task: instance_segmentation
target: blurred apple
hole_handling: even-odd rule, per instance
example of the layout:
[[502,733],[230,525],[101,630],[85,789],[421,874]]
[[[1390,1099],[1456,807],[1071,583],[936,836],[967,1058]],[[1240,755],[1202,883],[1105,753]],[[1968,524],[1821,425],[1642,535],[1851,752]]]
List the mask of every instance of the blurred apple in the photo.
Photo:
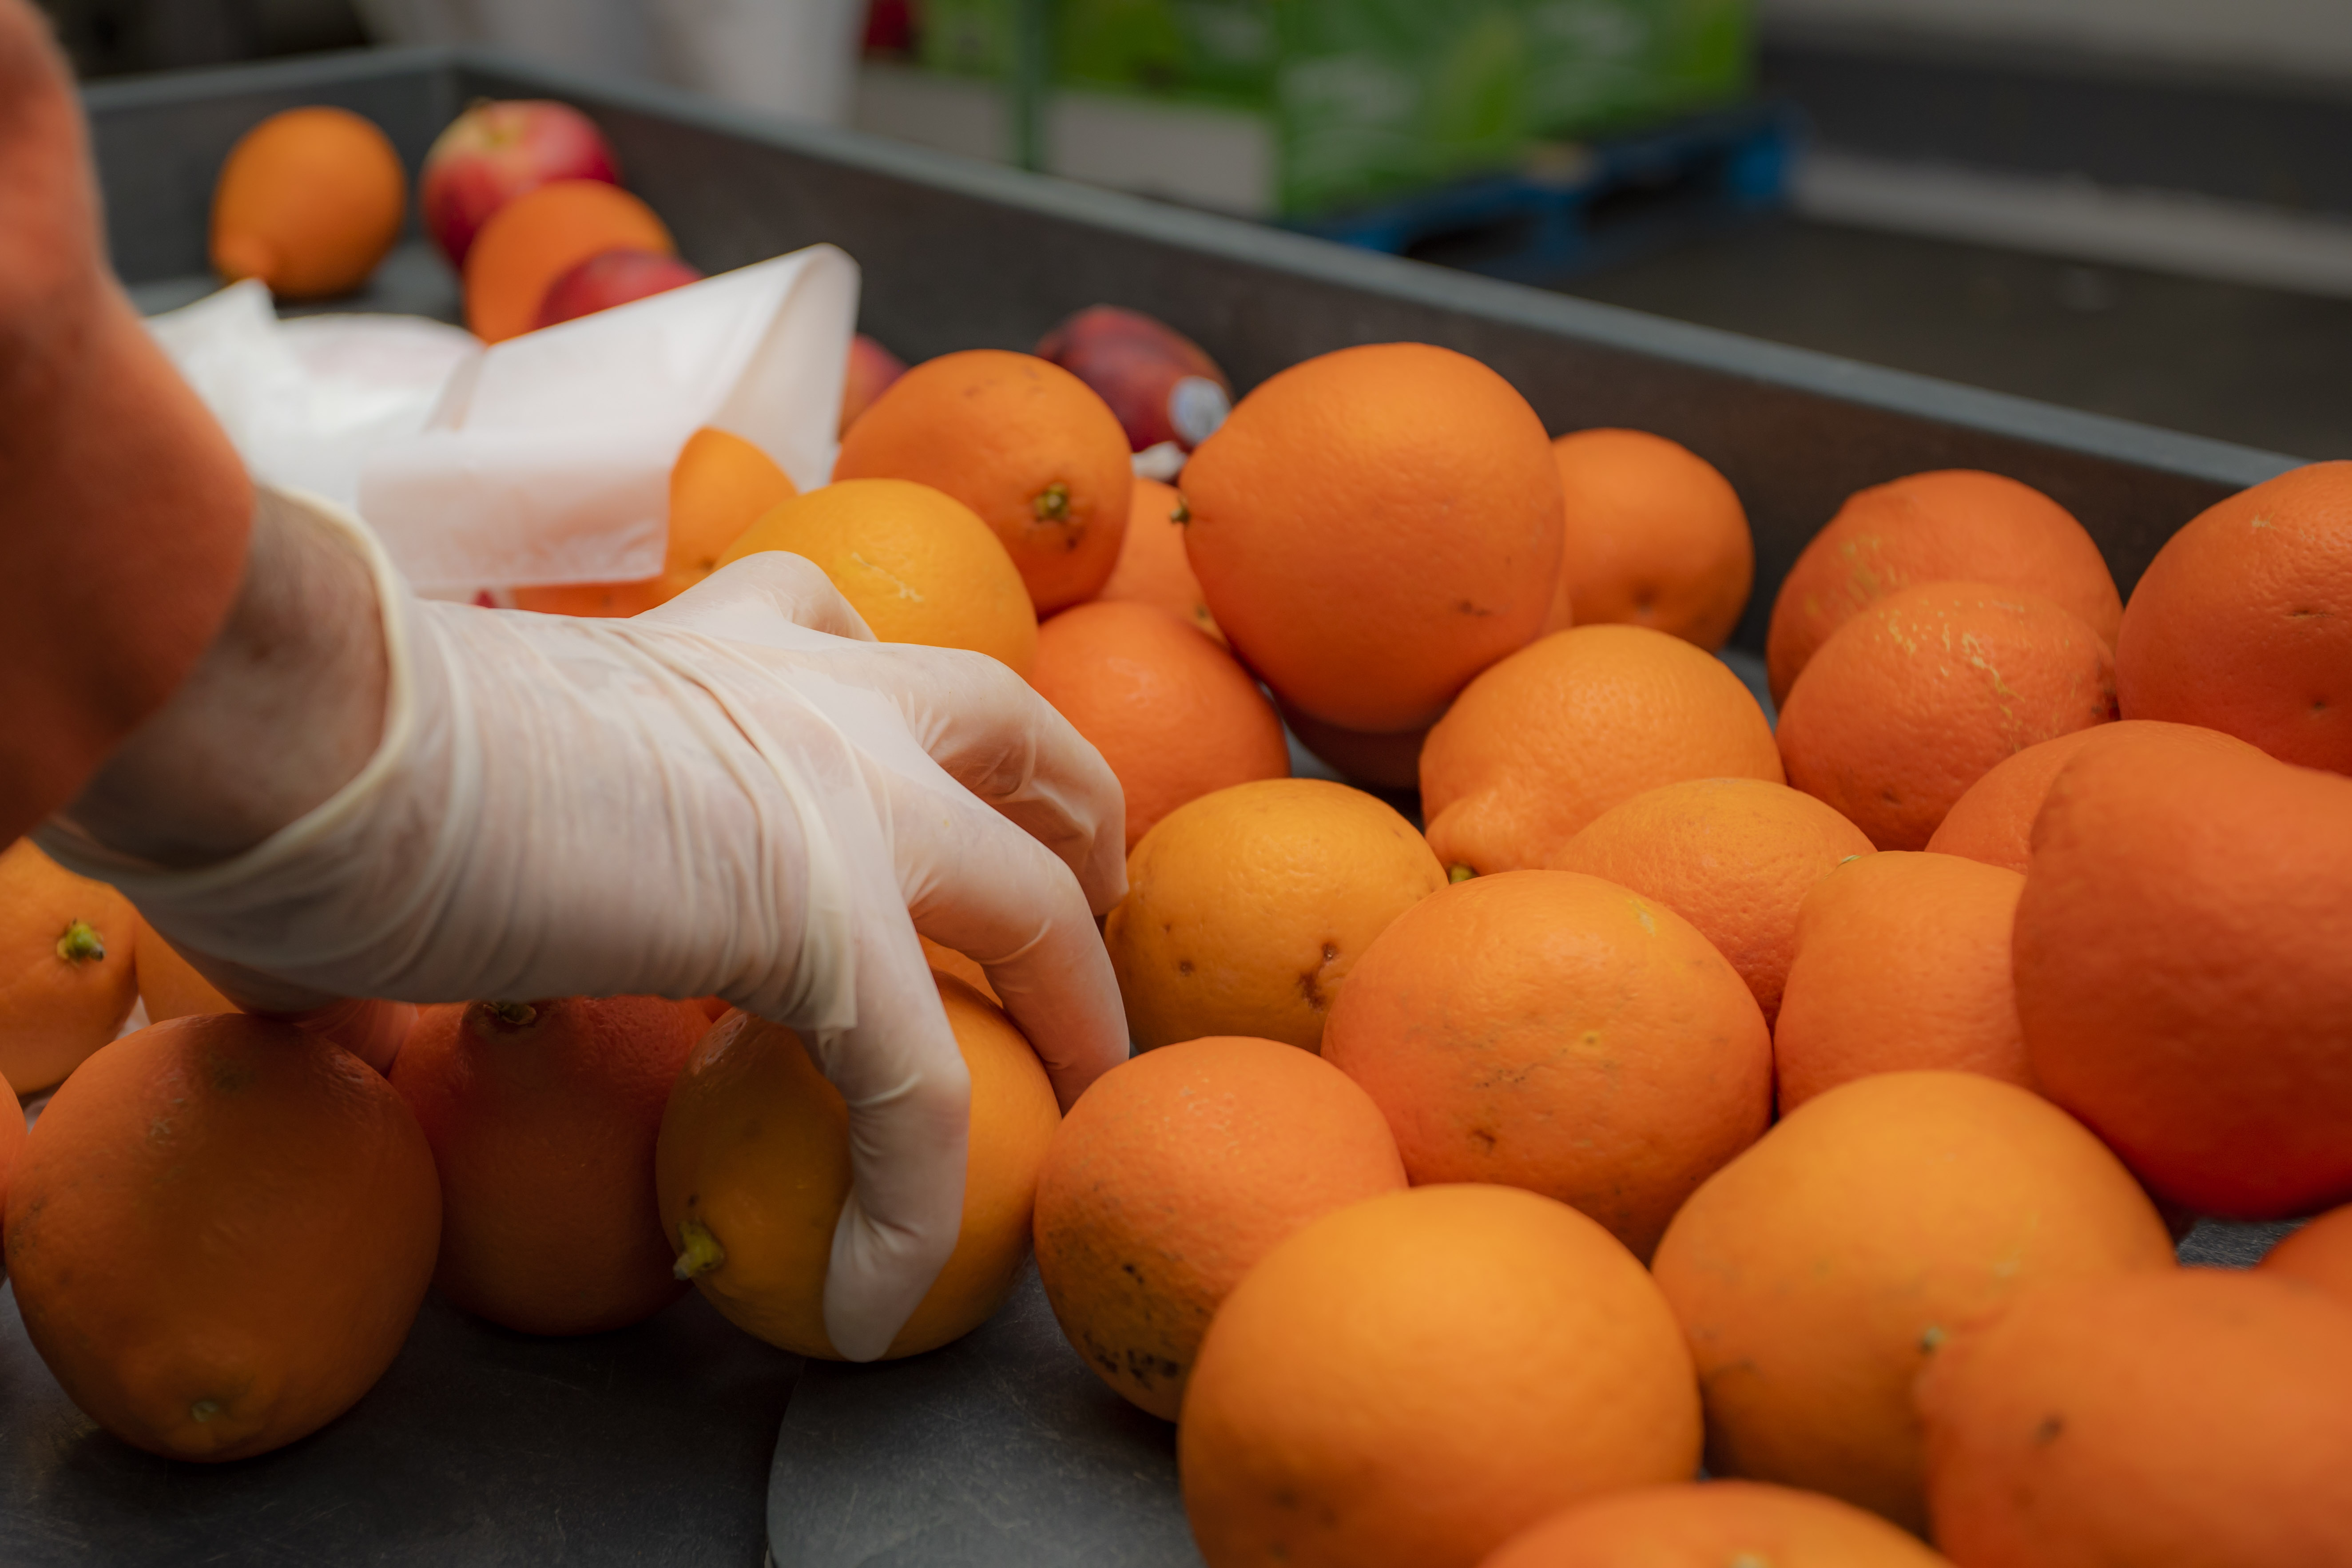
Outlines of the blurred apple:
[[418,185],[424,225],[453,266],[460,266],[480,226],[508,200],[553,180],[591,179],[619,184],[617,167],[612,150],[593,121],[573,108],[551,100],[478,100],[444,129],[426,154]]
[[701,271],[677,258],[646,250],[617,248],[603,251],[581,262],[556,278],[543,298],[534,326],[543,328],[666,291],[701,279]]
[[851,424],[908,369],[904,362],[871,337],[860,333],[854,336],[849,353],[838,429],[845,434]]
[[1096,305],[1071,317],[1039,342],[1035,353],[1076,374],[1101,395],[1119,420],[1135,452],[1172,441],[1188,453],[1219,426],[1231,407],[1231,385],[1221,369],[1200,346],[1148,315],[1115,307]]

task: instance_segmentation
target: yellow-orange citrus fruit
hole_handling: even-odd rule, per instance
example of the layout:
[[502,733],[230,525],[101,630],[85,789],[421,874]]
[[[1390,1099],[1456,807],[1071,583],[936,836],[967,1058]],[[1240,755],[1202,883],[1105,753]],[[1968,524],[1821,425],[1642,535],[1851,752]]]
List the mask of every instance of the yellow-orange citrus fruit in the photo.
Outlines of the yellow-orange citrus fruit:
[[1766,646],[1770,689],[1776,703],[1783,702],[1812,655],[1847,619],[1890,593],[1938,581],[1979,582],[2044,596],[2084,622],[2110,647],[2123,612],[2119,595],[2096,546],[2071,513],[2041,492],[2006,477],[1971,470],[1945,470],[1914,475],[1855,493],[1808,545],[1784,581],[1775,601]]
[[1668,1227],[1653,1270],[1686,1331],[1706,1397],[1708,1471],[1822,1490],[1916,1530],[1926,1525],[1922,1441],[1909,1391],[1919,1368],[1945,1340],[2053,1281],[2173,1266],[2173,1247],[2161,1219],[2131,1174],[2081,1125],[2030,1091],[1964,1072],[1896,1072],[1854,1080],[1808,1101],[1703,1185]]
[[238,1008],[158,933],[132,910],[136,960],[136,990],[150,1023],[160,1023],[182,1016],[237,1012]]
[[1394,343],[1343,349],[1295,365],[1253,390],[1193,455],[1181,478],[1189,556],[1217,622],[1238,652],[1283,700],[1327,723],[1371,734],[1414,731],[1430,723],[1474,675],[1537,636],[1552,602],[1562,545],[1559,476],[1540,421],[1509,383],[1470,357],[1425,344]]
[[2215,504],[2166,542],[2136,586],[2116,640],[2118,697],[2126,716],[2202,725],[2238,735],[2282,760],[2352,774],[2352,460],[2302,467]]
[[1753,993],[1769,1026],[1777,1016],[1795,946],[1799,910],[1816,883],[1842,861],[1873,852],[1863,832],[1821,801],[1781,784],[1753,778],[1710,778],[1666,784],[1634,796],[1593,819],[1550,858],[1550,868],[1597,876],[1658,901],[1687,920],[1731,963]]
[[1157,605],[1223,644],[1226,641],[1211,614],[1187,555],[1181,499],[1174,486],[1139,477],[1134,481],[1129,524],[1113,573],[1096,597],[1102,602],[1132,602]]
[[1247,782],[1289,776],[1289,756],[1279,717],[1256,684],[1223,648],[1159,606],[1132,603],[1090,603],[1064,611],[1040,626],[1031,684],[1102,754],[1125,791],[1127,848],[1175,807],[1213,791]]
[[1282,779],[1238,785],[1201,797],[1170,813],[1129,852],[1128,897],[1108,915],[1105,933],[1134,1044],[1140,1050],[1210,1035],[1247,1035],[1317,1050],[1330,1007],[1365,950],[1396,916],[1445,885],[1445,872],[1407,819],[1373,796],[1326,780]]
[[454,1305],[522,1333],[597,1333],[641,1321],[683,1291],[654,1201],[654,1146],[672,1082],[709,1022],[700,1005],[641,995],[428,1008],[394,1062],[390,1080],[414,1110],[432,1147],[445,1202],[436,1286]]
[[1712,465],[1673,440],[1637,430],[1597,428],[1563,435],[1553,443],[1565,496],[1565,544],[1559,589],[1549,630],[1592,624],[1630,624],[1654,627],[1714,652],[1727,640],[1747,603],[1754,574],[1754,548],[1746,515],[1732,487]]
[[1958,1335],[1932,1359],[1916,1394],[1927,1424],[1930,1503],[1936,1537],[1957,1562],[2040,1568],[2142,1563],[2172,1568],[2289,1568],[2344,1562],[2352,1544],[2352,1309],[2294,1282],[2263,1275],[2196,1268],[2073,1282],[2028,1294],[1980,1331]]
[[68,872],[25,838],[0,851],[0,1073],[20,1097],[38,1093],[60,1082],[83,1059],[114,1037],[137,1001],[135,951],[138,918],[127,900],[111,887]]
[[[663,1228],[678,1255],[677,1267],[730,1321],[769,1342],[799,1354],[837,1360],[824,1323],[823,1296],[835,1228],[852,1183],[847,1109],[793,1030],[735,1012],[712,1027],[691,1053],[673,1089],[656,1150],[656,1185]],[[957,1247],[885,1354],[893,1358],[919,1353],[966,1334],[996,1311],[1027,1254],[1037,1174],[1059,1117],[1055,1091],[1025,1039],[996,1006],[957,979],[933,975],[972,1082],[963,1213]]]
[[1483,1181],[1526,1188],[1569,1204],[1600,1223],[1645,1261],[1675,1212],[1704,1179],[1759,1138],[1771,1119],[1771,1041],[1756,1002],[1738,974],[1694,927],[1665,907],[1591,876],[1537,869],[1484,877],[1444,889],[1402,914],[1369,947],[1330,1014],[1322,1051],[1381,1105],[1414,1183]]
[[316,1430],[357,1402],[385,1371],[404,1340],[433,1273],[441,1205],[430,1149],[409,1110],[379,1074],[351,1053],[277,1020],[228,1015],[186,1017],[138,1031],[92,1056],[55,1095],[26,1139],[7,1191],[6,1265],[29,1339],[76,1405],[126,1443],[174,1458],[226,1461],[275,1448]]
[[2220,731],[2147,720],[2123,720],[2071,732],[2026,748],[1990,770],[1955,803],[1925,847],[1930,851],[1964,857],[2021,873],[2028,868],[2031,828],[2059,771],[2087,744],[2126,736],[2163,737],[2183,746],[2216,748],[2252,755],[2256,749]]
[[2352,780],[2260,757],[2126,737],[2086,749],[2061,772],[2034,826],[2032,859],[2015,924],[2013,963],[2023,1037],[2042,1090],[2095,1129],[2158,1195],[2204,1213],[2247,1218],[2293,1217],[2352,1197]]
[[2347,1306],[2352,1306],[2352,1204],[2331,1210],[2310,1221],[2277,1243],[2258,1265],[2261,1269],[2307,1282],[2329,1292]]
[[1778,737],[1789,783],[1826,801],[1853,821],[1882,849],[1922,849],[1959,796],[2000,762],[2039,742],[2116,719],[2112,658],[2105,643],[2080,619],[2036,595],[1980,584],[1945,581],[1885,595],[1848,620],[1822,646],[1780,708]]
[[1422,800],[1431,845],[1444,863],[1481,874],[1543,866],[1599,815],[1652,788],[1691,778],[1750,777],[1780,784],[1784,776],[1769,721],[1738,676],[1718,659],[1679,638],[1643,627],[1601,625],[1556,633],[1495,666],[1473,682],[1428,735],[1419,763]]
[[215,269],[230,281],[257,278],[281,299],[312,299],[351,292],[363,283],[396,241],[406,204],[406,177],[398,155],[385,134],[369,120],[341,108],[319,106],[289,110],[271,116],[245,133],[231,150],[214,189],[209,250]]
[[1581,1503],[1519,1535],[1485,1561],[1480,1568],[1938,1568],[1947,1562],[1911,1535],[1868,1512],[1820,1494],[1755,1482],[1717,1479],[1635,1489]]
[[589,616],[627,616],[667,602],[709,576],[728,547],[767,510],[798,493],[791,479],[768,454],[751,442],[714,426],[703,426],[688,438],[672,467],[668,489],[667,542],[663,571],[657,576],[640,581],[514,588],[514,606],[524,610]]
[[1688,1478],[1698,1458],[1700,1420],[1689,1355],[1669,1310],[1642,1267],[1600,1226],[1569,1207],[1514,1188],[1468,1184],[1424,1187],[1370,1199],[1313,1222],[1271,1250],[1227,1297],[1204,1338],[1184,1400],[1177,1443],[1185,1506],[1207,1568],[1275,1563],[1318,1568],[1472,1568],[1501,1542],[1563,1507],[1606,1492]]
[[1346,1076],[1319,1058],[1276,1042],[1223,1036],[1150,1050],[1112,1069],[1083,1094],[1055,1134],[1039,1180],[1034,1224],[1036,1256],[1047,1297],[1065,1335],[1097,1375],[1139,1408],[1173,1421],[1202,1334],[1220,1303],[1260,1257],[1308,1222],[1347,1205],[1406,1186],[1406,1175],[1381,1110]]
[[502,204],[478,232],[462,265],[466,325],[487,342],[497,343],[533,330],[548,288],[576,265],[609,249],[643,250],[665,256],[675,254],[674,239],[657,216],[638,197],[603,179],[563,179],[538,186]]
[[1389,734],[1368,734],[1327,724],[1277,700],[1277,706],[1286,725],[1307,751],[1346,778],[1369,787],[1396,791],[1418,789],[1420,755],[1427,737],[1426,729]]
[[1782,1115],[1839,1083],[1878,1072],[1928,1068],[1969,1071],[2030,1089],[2036,1087],[2026,1056],[2011,974],[2011,933],[2024,878],[2003,868],[1937,853],[1895,851],[1855,859],[1823,877],[1803,903],[1774,1045],[1778,1104]]
[[1133,500],[1133,479],[1128,441],[1116,416],[1096,393],[1071,373],[1033,355],[990,349],[949,353],[913,367],[885,391],[845,435],[834,479],[897,479],[930,485],[962,502],[995,531],[1025,585],[1036,615],[1045,616],[1096,595],[1118,565]]
[[[4,1079],[0,1078],[0,1236],[5,1234],[5,1215],[8,1187],[25,1140],[26,1125],[21,1102]],[[5,1268],[0,1267],[0,1274],[5,1274]]]
[[719,565],[761,551],[779,550],[804,556],[821,568],[881,641],[962,648],[988,654],[1026,676],[1035,656],[1038,626],[1020,577],[994,533],[964,504],[929,486],[901,479],[845,479],[777,504],[722,552]]

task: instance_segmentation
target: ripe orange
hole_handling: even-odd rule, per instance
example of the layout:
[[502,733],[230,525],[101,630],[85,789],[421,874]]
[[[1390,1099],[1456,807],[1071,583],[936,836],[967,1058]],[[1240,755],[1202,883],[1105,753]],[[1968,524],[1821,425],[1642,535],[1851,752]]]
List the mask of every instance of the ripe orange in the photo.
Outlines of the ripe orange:
[[1277,708],[1286,725],[1307,750],[1345,777],[1369,787],[1398,791],[1417,790],[1419,783],[1419,761],[1428,732],[1426,729],[1390,734],[1368,734],[1327,724],[1277,700]]
[[268,1451],[316,1430],[353,1405],[381,1376],[402,1344],[432,1276],[441,1205],[430,1149],[405,1105],[379,1074],[350,1053],[279,1021],[228,1015],[184,1018],[146,1028],[99,1051],[57,1093],[26,1139],[9,1187],[5,1230],[8,1269],[28,1337],[78,1407],[126,1443],[171,1458],[223,1461]]
[[2080,730],[2028,747],[1990,769],[1955,803],[1925,847],[1933,852],[1960,856],[2021,873],[2028,868],[2031,826],[2060,770],[2089,742],[2128,735],[2163,736],[2180,745],[2212,748],[2252,754],[2255,749],[2217,730],[2145,720],[2124,720]]
[[1189,556],[1219,625],[1238,652],[1283,700],[1326,723],[1372,734],[1425,727],[1476,672],[1528,643],[1541,628],[1558,580],[1563,523],[1559,474],[1540,420],[1506,380],[1468,356],[1423,344],[1394,343],[1345,349],[1294,365],[1255,388],[1193,455],[1181,478]]
[[1822,1495],[1747,1481],[1719,1480],[1700,1483],[1685,1482],[1624,1490],[1578,1505],[1518,1536],[1485,1561],[1480,1568],[1938,1568],[1947,1560],[1877,1517]]
[[2348,1306],[2352,1306],[2352,1205],[2346,1205],[2313,1219],[2276,1244],[2259,1264],[2260,1269],[2305,1281],[2329,1292]]
[[1323,1054],[1369,1092],[1386,1115],[1414,1183],[1479,1181],[1524,1187],[1570,1205],[1599,1222],[1645,1262],[1675,1212],[1702,1181],[1763,1133],[1771,1114],[1771,1040],[1746,983],[1696,928],[1666,908],[1595,877],[1539,869],[1485,877],[1444,889],[1402,914],[1368,949],[1329,1016]]
[[1406,1186],[1406,1175],[1381,1109],[1341,1072],[1315,1056],[1276,1042],[1224,1036],[1184,1042],[1147,1052],[1114,1068],[1084,1093],[1055,1134],[1039,1179],[1034,1224],[1037,1263],[1059,1326],[1090,1368],[1122,1396],[1153,1415],[1174,1420],[1199,1343],[1217,1307],[1259,1258],[1307,1223],[1351,1203]]
[[1657,1289],[1634,1259],[1595,1223],[1552,1201],[1508,1187],[1429,1186],[1366,1200],[1315,1221],[1279,1244],[1240,1280],[1209,1327],[1185,1394],[1177,1446],[1186,1510],[1207,1568],[1279,1563],[1303,1568],[1471,1568],[1504,1540],[1565,1506],[1615,1489],[1687,1478],[1699,1456],[1699,1414],[1688,1352]]
[[2095,1128],[2158,1195],[2208,1214],[2250,1218],[2294,1216],[2352,1198],[2352,780],[2256,756],[2121,736],[2084,751],[2061,772],[2034,826],[2032,864],[2016,918],[2013,963],[2023,1037],[2042,1090]]
[[333,107],[305,107],[273,114],[240,137],[223,165],[213,196],[210,249],[214,268],[229,281],[258,278],[279,298],[303,300],[348,293],[362,284],[396,241],[405,207],[407,181],[399,157],[384,132],[362,116]]
[[1960,796],[1996,764],[2029,746],[2116,718],[2112,659],[2105,644],[2084,623],[2044,598],[2010,589],[1957,582],[1930,584],[1884,596],[1846,622],[1818,651],[1781,707],[1778,736],[1790,783],[1839,808],[1883,849],[1921,849]]
[[1159,606],[1130,603],[1092,603],[1062,612],[1040,626],[1031,683],[1103,756],[1125,790],[1127,848],[1173,808],[1219,788],[1289,775],[1289,756],[1278,716],[1255,681],[1221,647]]
[[1958,1335],[1932,1359],[1917,1391],[1927,1435],[1930,1504],[1937,1538],[1958,1562],[2047,1568],[2082,1564],[2163,1564],[2165,1568],[2291,1568],[2344,1562],[2352,1544],[2352,1310],[2290,1280],[2195,1268],[2076,1281],[2032,1292],[1980,1331]]
[[2171,537],[2138,581],[2116,640],[2118,697],[2126,716],[2204,725],[2242,737],[2284,761],[2352,773],[2352,460],[2312,464],[2260,484],[2210,508]]
[[2084,621],[2101,640],[2112,647],[2122,612],[2120,597],[2097,547],[2071,514],[2036,489],[2003,477],[1972,470],[1947,470],[1915,475],[1857,492],[1810,542],[1782,584],[1773,607],[1766,650],[1774,702],[1784,703],[1798,676],[1830,636],[1849,618],[1889,594],[1940,580],[1984,583],[2043,596]]
[[0,1073],[21,1097],[53,1088],[90,1054],[113,1038],[137,1001],[135,948],[138,918],[126,899],[110,886],[74,875],[58,866],[26,837],[0,851]]
[[[5,1216],[8,1189],[26,1138],[26,1125],[21,1102],[4,1079],[0,1079],[0,1216]],[[0,1219],[0,1235],[5,1235],[5,1221]]]
[[1645,791],[1686,779],[1737,776],[1783,782],[1769,723],[1738,676],[1717,659],[1677,637],[1640,626],[1601,626],[1553,634],[1494,667],[1473,682],[1430,733],[1420,758],[1422,802],[1432,847],[1446,865],[1481,873],[1545,866],[1594,817]]
[[1774,1038],[1778,1104],[1782,1115],[1835,1085],[1874,1073],[1921,1068],[1969,1071],[2032,1089],[2036,1083],[2027,1061],[2011,971],[2011,932],[2024,879],[2017,873],[1951,855],[1895,851],[1858,858],[1824,877],[1804,901],[1796,936],[1796,950]]
[[1129,852],[1128,897],[1108,915],[1105,934],[1135,1046],[1142,1050],[1209,1035],[1243,1034],[1317,1050],[1330,1007],[1362,953],[1393,919],[1445,884],[1445,873],[1411,823],[1378,798],[1328,781],[1280,779],[1237,785],[1201,797],[1170,813]]
[[478,232],[462,265],[466,325],[487,342],[498,343],[532,330],[548,288],[566,271],[603,251],[618,248],[674,255],[675,242],[657,216],[639,198],[602,179],[564,179],[540,185],[502,204]]
[[1553,444],[1566,499],[1566,531],[1559,593],[1548,630],[1603,623],[1646,626],[1684,638],[1712,653],[1727,642],[1747,603],[1754,574],[1754,548],[1746,515],[1732,487],[1711,464],[1674,441],[1638,430],[1599,428],[1561,436]]
[[1688,780],[1644,792],[1595,817],[1550,858],[1551,868],[1601,877],[1655,900],[1689,921],[1732,964],[1750,988],[1769,1026],[1777,1017],[1795,943],[1799,911],[1813,885],[1842,861],[1873,852],[1867,837],[1827,805],[1784,785],[1749,777]]
[[2130,1173],[2080,1124],[2029,1091],[1969,1073],[1900,1071],[1851,1081],[1804,1104],[1701,1187],[1669,1226],[1653,1269],[1689,1336],[1706,1400],[1708,1471],[1813,1489],[1874,1510],[1915,1531],[1926,1524],[1921,1436],[1909,1399],[1913,1377],[1943,1341],[2052,1281],[2173,1266],[2173,1247],[2160,1217]]
[[834,479],[895,479],[931,485],[966,505],[994,531],[1018,571],[1036,614],[1043,616],[1096,595],[1109,579],[1118,561],[1134,494],[1129,442],[1108,404],[1074,374],[1035,356],[992,349],[946,354],[916,366],[891,384],[846,432]]
[[781,550],[805,556],[823,570],[880,640],[964,648],[988,654],[1026,676],[1037,647],[1037,623],[1020,577],[995,535],[967,506],[929,486],[898,479],[844,479],[774,506],[742,533],[719,556],[721,566],[760,551]]
[[[766,1341],[801,1355],[837,1359],[824,1322],[823,1296],[836,1224],[851,1186],[848,1117],[842,1097],[821,1075],[793,1031],[735,1012],[704,1035],[677,1077],[660,1131],[655,1168],[663,1228],[679,1255],[676,1266],[730,1321]],[[1036,1178],[1059,1117],[1055,1091],[1027,1042],[999,1009],[961,981],[933,975],[972,1082],[961,1230],[954,1252],[885,1354],[893,1358],[920,1353],[967,1333],[996,1311],[1028,1251]]]
[[1127,530],[1114,571],[1096,597],[1102,602],[1141,602],[1163,608],[1223,645],[1226,640],[1209,611],[1186,552],[1181,498],[1172,486],[1139,477],[1133,481],[1132,500]]
[[689,437],[674,463],[669,479],[667,552],[662,574],[643,581],[517,588],[512,591],[516,608],[588,616],[627,616],[668,601],[709,576],[728,547],[767,510],[799,493],[787,475],[764,451],[751,442],[713,426],[703,426]]
[[453,1304],[509,1329],[537,1334],[597,1333],[641,1321],[683,1291],[654,1201],[654,1144],[672,1083],[709,1022],[699,1004],[624,995],[434,1008],[422,1017],[393,1066],[390,1081],[412,1108],[432,1147],[445,1204],[436,1285]]
[[133,910],[131,914],[136,954],[136,989],[151,1024],[187,1016],[231,1013],[241,1011]]

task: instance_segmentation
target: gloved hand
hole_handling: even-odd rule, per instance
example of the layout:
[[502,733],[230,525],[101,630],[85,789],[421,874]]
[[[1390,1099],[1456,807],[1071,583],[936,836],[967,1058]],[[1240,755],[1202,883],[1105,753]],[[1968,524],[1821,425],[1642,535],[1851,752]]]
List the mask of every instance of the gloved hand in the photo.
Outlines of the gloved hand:
[[[797,1029],[850,1107],[855,1188],[835,1235],[825,1295],[826,1331],[844,1355],[865,1360],[883,1352],[953,1247],[961,1214],[969,1084],[915,931],[975,957],[1047,1067],[1064,1105],[1127,1053],[1120,999],[1092,918],[1124,894],[1123,805],[1117,781],[1092,748],[1013,673],[983,655],[877,642],[815,567],[794,555],[758,554],[634,621],[588,621],[424,602],[408,594],[368,533],[324,502],[263,492],[254,548],[310,552],[299,579],[358,574],[373,587],[385,657],[381,743],[339,791],[241,854],[184,870],[108,843],[88,816],[54,820],[38,837],[58,860],[113,883],[234,998],[272,1012],[315,1008],[354,995],[420,1002],[605,994],[711,994]],[[123,821],[121,779],[102,820]]]

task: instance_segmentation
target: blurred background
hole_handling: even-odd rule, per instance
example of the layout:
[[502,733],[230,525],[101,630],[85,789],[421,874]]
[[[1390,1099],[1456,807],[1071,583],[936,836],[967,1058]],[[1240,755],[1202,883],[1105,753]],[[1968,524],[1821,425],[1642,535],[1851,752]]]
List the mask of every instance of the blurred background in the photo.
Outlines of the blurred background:
[[43,0],[86,77],[184,68],[321,50],[409,44],[487,43],[593,74],[666,81],[769,114],[843,124],[1780,342],[2316,459],[2352,452],[2352,0]]

